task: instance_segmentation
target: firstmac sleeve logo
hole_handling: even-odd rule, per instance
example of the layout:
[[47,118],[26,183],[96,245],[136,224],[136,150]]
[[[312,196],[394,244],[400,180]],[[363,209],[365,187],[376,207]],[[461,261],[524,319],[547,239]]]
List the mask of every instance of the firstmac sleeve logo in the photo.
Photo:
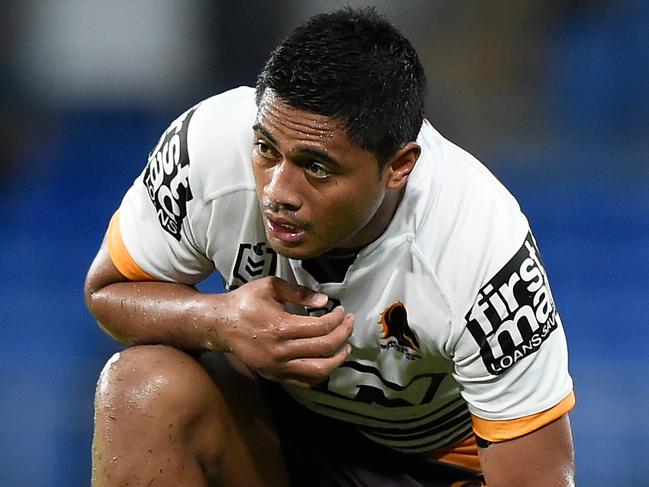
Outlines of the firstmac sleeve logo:
[[181,237],[182,222],[187,213],[187,204],[193,197],[189,184],[189,158],[187,144],[187,132],[189,123],[197,106],[186,112],[173,122],[161,138],[157,145],[150,153],[143,180],[148,192],[149,196],[155,207],[159,221],[163,229],[179,241]]
[[467,328],[479,346],[482,359],[488,371],[495,375],[501,374],[525,357],[536,352],[560,322],[539,253],[531,233],[528,233],[523,245],[505,265],[479,292],[476,300],[470,311],[466,314]]

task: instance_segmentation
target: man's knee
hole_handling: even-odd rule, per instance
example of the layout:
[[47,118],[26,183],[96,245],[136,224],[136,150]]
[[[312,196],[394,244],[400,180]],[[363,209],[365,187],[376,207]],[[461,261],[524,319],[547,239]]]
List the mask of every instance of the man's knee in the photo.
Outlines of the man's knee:
[[260,485],[265,475],[269,478],[268,485],[285,485],[285,474],[279,444],[257,383],[249,374],[243,375],[233,367],[223,354],[203,354],[198,361],[179,350],[162,346],[139,346],[130,348],[112,357],[102,371],[97,388],[95,413],[94,466],[97,479],[129,479],[136,475],[141,476],[145,467],[163,468],[166,476],[170,472],[169,459],[175,459],[177,471],[188,472],[187,459],[206,476],[217,479],[243,479],[251,485]]
[[164,346],[135,346],[114,355],[107,363],[102,371],[98,382],[95,400],[97,413],[104,411],[108,413],[108,418],[116,422],[145,417],[152,419],[174,418],[180,422],[189,422],[217,405],[214,399],[218,392],[204,369],[190,356],[179,350]]

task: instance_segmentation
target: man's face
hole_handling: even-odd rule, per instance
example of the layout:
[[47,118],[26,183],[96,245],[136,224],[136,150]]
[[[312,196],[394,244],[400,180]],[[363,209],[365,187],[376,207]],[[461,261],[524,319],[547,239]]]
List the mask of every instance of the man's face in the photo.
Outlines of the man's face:
[[254,130],[252,161],[258,197],[263,214],[267,238],[272,247],[280,254],[290,258],[301,259],[313,257],[333,249],[355,249],[366,245],[379,236],[389,222],[393,209],[387,209],[385,204],[387,171],[381,171],[376,157],[351,141],[341,123],[335,119],[291,107],[267,89],[260,103]]

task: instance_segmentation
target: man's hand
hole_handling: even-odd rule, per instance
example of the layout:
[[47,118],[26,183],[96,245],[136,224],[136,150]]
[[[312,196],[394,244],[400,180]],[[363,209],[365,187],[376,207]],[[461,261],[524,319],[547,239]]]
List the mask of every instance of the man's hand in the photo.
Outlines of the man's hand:
[[225,295],[227,313],[212,326],[208,328],[207,348],[230,352],[241,361],[267,379],[291,384],[301,387],[309,387],[326,379],[334,369],[340,366],[350,354],[351,346],[346,342],[353,330],[353,315],[344,313],[342,305],[320,317],[294,315],[285,310],[284,303],[291,303],[316,308],[323,308],[328,300],[327,296],[274,277],[270,277],[251,282]]
[[204,294],[190,286],[167,282],[131,282],[120,273],[112,262],[104,242],[86,279],[86,299],[89,307],[101,325],[111,336],[128,345],[145,344],[165,344],[188,350],[217,350],[231,352],[238,360],[268,379],[309,387],[326,379],[332,371],[344,362],[351,350],[347,340],[353,331],[353,315],[346,315],[340,307],[320,317],[294,315],[285,310],[285,302],[315,308],[323,308],[328,300],[327,296],[274,277],[265,278],[245,284],[236,290],[222,294]]

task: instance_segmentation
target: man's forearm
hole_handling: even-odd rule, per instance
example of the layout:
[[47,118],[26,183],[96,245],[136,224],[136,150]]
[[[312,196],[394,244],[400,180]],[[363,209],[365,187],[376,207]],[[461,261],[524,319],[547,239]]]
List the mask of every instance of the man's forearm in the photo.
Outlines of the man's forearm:
[[88,307],[106,332],[121,342],[127,344],[164,344],[187,350],[210,350],[230,352],[242,362],[268,379],[287,382],[301,387],[307,387],[320,382],[345,361],[352,349],[347,342],[353,330],[353,316],[345,313],[341,305],[321,317],[299,316],[285,311],[285,303],[291,303],[306,307],[323,308],[327,302],[327,296],[277,278],[269,277],[250,282],[229,293],[219,294],[204,294],[190,286],[174,283],[154,281],[130,281],[115,268],[104,243],[89,270],[85,286],[85,294]]
[[220,321],[226,321],[225,313],[224,296],[203,294],[192,287],[180,284],[160,282],[115,282],[87,295],[88,306],[103,329],[112,337],[125,344],[166,344],[180,348],[193,350],[208,349],[227,350],[228,345],[219,334]]

